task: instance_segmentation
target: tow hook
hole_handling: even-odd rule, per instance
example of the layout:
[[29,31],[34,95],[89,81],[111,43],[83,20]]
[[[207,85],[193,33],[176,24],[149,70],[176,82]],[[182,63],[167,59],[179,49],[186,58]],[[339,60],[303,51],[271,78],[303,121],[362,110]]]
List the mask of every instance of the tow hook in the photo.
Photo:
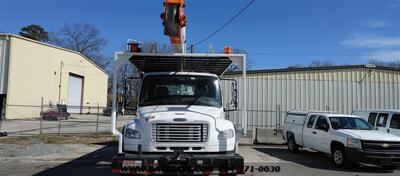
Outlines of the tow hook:
[[183,150],[174,150],[174,157],[171,159],[179,161],[183,160],[183,154],[184,154]]

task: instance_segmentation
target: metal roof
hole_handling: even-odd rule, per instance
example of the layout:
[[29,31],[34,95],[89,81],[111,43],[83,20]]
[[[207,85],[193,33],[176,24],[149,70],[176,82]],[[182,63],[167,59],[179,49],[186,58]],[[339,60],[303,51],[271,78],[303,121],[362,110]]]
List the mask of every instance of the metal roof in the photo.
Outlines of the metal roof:
[[[268,73],[283,72],[304,71],[309,71],[328,70],[347,69],[365,68],[366,69],[379,69],[383,70],[396,71],[400,72],[400,68],[387,67],[383,66],[379,66],[368,64],[366,65],[350,65],[334,66],[314,67],[299,67],[301,68],[295,67],[292,68],[292,67],[280,69],[269,69],[253,70],[249,70],[248,69],[247,74]],[[235,71],[233,72],[227,72],[226,75],[230,75],[241,74],[241,72]]]
[[79,55],[83,58],[85,59],[94,66],[103,72],[108,76],[108,74],[103,68],[98,65],[93,61],[89,58],[82,54],[82,53],[68,49],[61,47],[46,43],[39,41],[38,41],[24,37],[14,34],[0,33],[0,36],[11,37],[12,37],[24,40],[35,43],[50,47],[61,50],[65,51]]
[[146,73],[151,72],[199,72],[210,73],[218,75],[222,75],[230,65],[233,61],[230,59],[231,55],[219,54],[168,54],[146,53],[134,53],[129,59],[139,70]]

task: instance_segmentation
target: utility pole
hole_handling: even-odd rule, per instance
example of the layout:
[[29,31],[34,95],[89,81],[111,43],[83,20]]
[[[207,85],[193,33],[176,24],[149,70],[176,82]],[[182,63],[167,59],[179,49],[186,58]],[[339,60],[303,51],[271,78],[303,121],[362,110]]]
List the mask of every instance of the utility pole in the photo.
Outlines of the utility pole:
[[190,49],[191,53],[194,53],[194,46],[195,45],[191,44]]
[[59,85],[59,93],[58,100],[58,104],[61,104],[61,92],[62,78],[62,72],[63,66],[63,62],[62,60],[60,66],[60,70]]

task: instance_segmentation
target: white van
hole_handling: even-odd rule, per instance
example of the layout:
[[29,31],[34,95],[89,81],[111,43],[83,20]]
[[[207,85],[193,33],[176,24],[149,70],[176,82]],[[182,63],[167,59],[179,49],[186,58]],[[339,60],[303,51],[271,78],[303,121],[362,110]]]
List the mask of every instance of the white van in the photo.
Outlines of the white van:
[[395,135],[400,136],[400,110],[389,110],[380,109],[376,110],[355,110],[352,112],[352,116],[353,115],[361,117],[365,119],[378,130],[387,132]]

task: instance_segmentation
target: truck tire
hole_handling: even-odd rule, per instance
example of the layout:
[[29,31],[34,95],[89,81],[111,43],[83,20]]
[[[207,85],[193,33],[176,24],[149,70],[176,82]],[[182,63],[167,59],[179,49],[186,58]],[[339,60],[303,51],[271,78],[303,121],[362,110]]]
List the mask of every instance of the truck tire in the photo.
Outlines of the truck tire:
[[340,168],[344,168],[352,166],[356,166],[355,165],[349,162],[346,156],[346,154],[343,147],[341,146],[334,146],[332,150],[332,160],[336,167]]
[[299,147],[296,143],[294,137],[290,137],[288,140],[287,145],[289,151],[293,153],[297,153],[299,149]]
[[382,165],[382,168],[385,170],[393,171],[394,170],[397,168],[397,164],[392,164],[388,165]]

